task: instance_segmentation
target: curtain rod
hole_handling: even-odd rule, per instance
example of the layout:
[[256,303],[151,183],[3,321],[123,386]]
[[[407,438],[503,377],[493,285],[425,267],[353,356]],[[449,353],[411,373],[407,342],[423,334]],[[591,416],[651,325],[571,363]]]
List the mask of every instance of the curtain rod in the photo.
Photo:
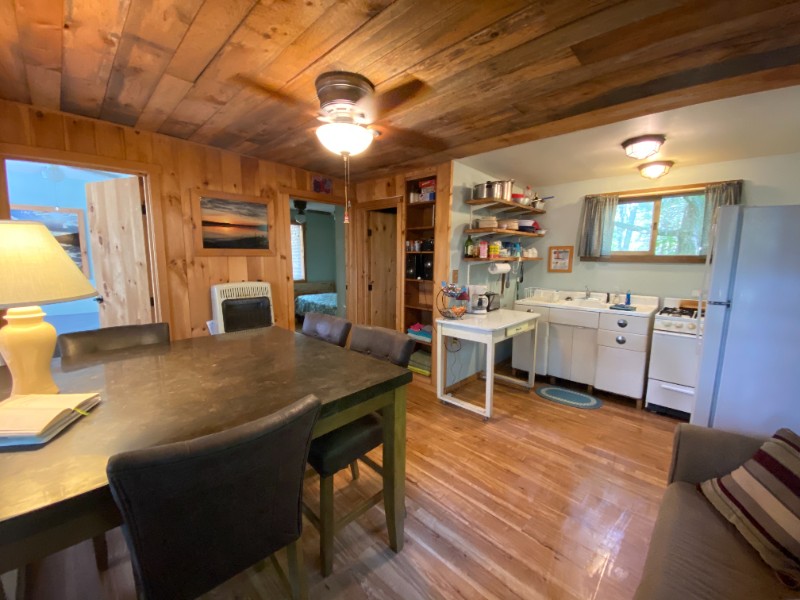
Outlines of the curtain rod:
[[712,185],[716,185],[726,183],[733,183],[740,180],[731,180],[727,181],[721,181],[674,186],[654,189],[633,190],[622,192],[613,192],[600,195],[615,195],[622,199],[637,197],[642,197],[660,195],[672,192],[683,192],[704,191],[707,186]]

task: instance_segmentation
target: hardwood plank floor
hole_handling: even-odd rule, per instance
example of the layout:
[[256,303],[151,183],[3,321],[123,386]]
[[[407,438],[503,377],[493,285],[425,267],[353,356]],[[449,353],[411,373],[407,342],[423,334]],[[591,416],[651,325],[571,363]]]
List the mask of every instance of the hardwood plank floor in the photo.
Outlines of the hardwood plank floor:
[[[676,421],[635,409],[632,403],[607,398],[601,410],[580,410],[559,405],[507,386],[496,386],[495,415],[487,424],[474,414],[439,403],[432,393],[412,387],[408,395],[408,438],[406,546],[398,556],[389,549],[382,505],[376,506],[337,534],[333,575],[323,580],[318,571],[318,533],[306,522],[303,543],[313,599],[452,599],[475,598],[619,599],[631,597],[639,581],[656,513],[665,485]],[[287,597],[273,566],[268,563],[244,572],[207,595],[209,599]],[[120,531],[109,532],[111,568],[100,577],[103,598],[135,599],[130,562]],[[351,482],[348,470],[336,476],[336,508],[345,513],[349,504],[374,493],[380,486],[379,478],[365,466],[358,481]],[[459,396],[477,402],[482,397],[483,382],[475,381],[459,390]],[[89,542],[66,552],[83,552],[82,569],[95,569]],[[316,509],[319,491],[316,478],[307,481],[306,500]],[[59,597],[88,597],[80,591],[63,590]]]

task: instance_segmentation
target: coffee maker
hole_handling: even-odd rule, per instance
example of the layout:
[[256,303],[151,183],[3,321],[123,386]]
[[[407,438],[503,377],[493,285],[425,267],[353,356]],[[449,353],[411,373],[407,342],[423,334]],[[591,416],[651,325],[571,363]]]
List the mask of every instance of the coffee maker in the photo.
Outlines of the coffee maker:
[[486,314],[488,307],[487,286],[485,285],[470,285],[468,288],[469,300],[467,310],[468,313],[475,314]]

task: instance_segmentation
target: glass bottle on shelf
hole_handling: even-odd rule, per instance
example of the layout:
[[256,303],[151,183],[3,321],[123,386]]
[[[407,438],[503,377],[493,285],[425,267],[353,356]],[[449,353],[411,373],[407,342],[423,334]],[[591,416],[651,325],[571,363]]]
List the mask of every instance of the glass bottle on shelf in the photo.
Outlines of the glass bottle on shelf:
[[465,243],[464,250],[464,257],[468,258],[473,256],[474,248],[474,242],[469,234]]

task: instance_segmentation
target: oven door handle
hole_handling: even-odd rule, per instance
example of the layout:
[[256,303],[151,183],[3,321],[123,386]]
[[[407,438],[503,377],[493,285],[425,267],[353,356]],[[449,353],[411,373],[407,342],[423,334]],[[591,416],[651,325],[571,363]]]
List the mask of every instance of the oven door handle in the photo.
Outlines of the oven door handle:
[[686,387],[671,384],[667,383],[661,383],[660,386],[663,389],[687,395],[694,396],[695,394],[694,389]]
[[[672,332],[661,330],[654,330],[653,335],[665,336],[674,337],[680,337],[689,339],[695,341],[696,337],[695,333],[691,333],[687,330],[686,332],[682,333]],[[702,338],[702,334],[700,337]]]

